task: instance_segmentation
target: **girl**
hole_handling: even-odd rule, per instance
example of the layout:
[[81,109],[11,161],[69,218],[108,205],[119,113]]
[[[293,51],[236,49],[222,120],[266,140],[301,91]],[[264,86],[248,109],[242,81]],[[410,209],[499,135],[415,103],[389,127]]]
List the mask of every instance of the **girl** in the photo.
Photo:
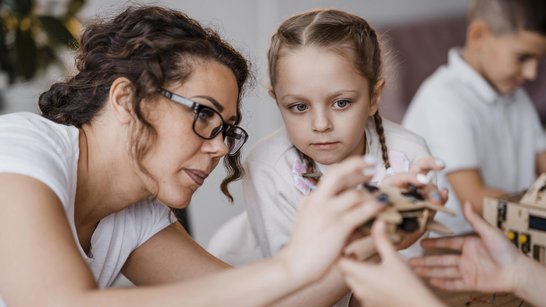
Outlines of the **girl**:
[[[180,225],[169,218],[169,208],[181,209],[186,207],[195,191],[225,155],[231,171],[228,181],[236,179],[240,173],[238,153],[246,138],[246,132],[240,126],[240,97],[248,76],[248,64],[242,56],[216,34],[180,12],[156,7],[129,8],[114,19],[88,27],[82,36],[77,59],[78,74],[64,82],[56,83],[39,98],[42,116],[30,113],[11,114],[0,117],[0,305],[17,306],[258,306],[269,305],[315,281],[331,267],[354,229],[374,216],[379,207],[352,188],[368,178],[361,172],[368,165],[361,159],[355,159],[340,166],[327,175],[322,186],[299,203],[301,211],[291,242],[275,257],[240,269],[226,270],[229,266],[213,257],[196,244]],[[108,287],[121,271],[138,287],[130,289],[100,290]],[[313,235],[319,230],[325,235],[319,240]]]
[[[299,200],[313,189],[317,182],[307,175],[324,171],[330,166],[350,157],[366,155],[369,162],[378,161],[372,183],[379,184],[385,175],[410,171],[410,166],[417,158],[430,155],[423,139],[395,124],[385,120],[378,114],[378,104],[385,82],[382,78],[381,52],[377,34],[363,18],[344,12],[335,10],[316,10],[293,16],[282,23],[272,38],[268,54],[269,72],[271,84],[270,95],[275,99],[284,120],[284,127],[258,142],[248,155],[245,165],[248,176],[243,178],[243,188],[250,227],[260,251],[249,258],[270,257],[276,254],[287,242],[293,230]],[[324,285],[317,285],[315,292],[310,292],[309,300],[317,299],[315,303],[326,306],[330,302],[334,302],[348,290],[344,286],[340,274],[333,272],[336,277],[326,278],[337,282],[323,281]],[[211,242],[209,250],[234,263],[240,263],[239,253],[216,236]],[[245,216],[240,216],[227,227],[227,233],[231,233],[238,223],[243,224]],[[420,248],[416,246],[405,252],[408,256],[419,254]],[[427,182],[420,175],[421,183]],[[316,305],[306,301],[306,305]]]

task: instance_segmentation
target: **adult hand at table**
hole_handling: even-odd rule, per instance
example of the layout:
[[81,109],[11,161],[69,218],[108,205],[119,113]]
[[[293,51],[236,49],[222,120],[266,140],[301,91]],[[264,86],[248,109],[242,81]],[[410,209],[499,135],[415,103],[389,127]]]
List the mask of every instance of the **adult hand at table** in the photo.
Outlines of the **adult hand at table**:
[[519,274],[518,263],[526,260],[524,255],[510,242],[506,239],[503,233],[490,225],[474,212],[469,202],[464,204],[464,216],[476,232],[478,236],[474,235],[426,239],[421,242],[422,246],[426,248],[439,248],[460,251],[460,254],[453,254],[418,257],[410,260],[410,264],[414,267],[415,272],[424,277],[429,278],[431,284],[441,289],[463,291],[469,290],[487,292],[501,291],[506,292],[514,292],[515,278]]
[[381,262],[379,264],[367,262],[360,262],[349,258],[341,259],[339,265],[347,283],[352,290],[354,295],[366,306],[443,306],[443,304],[431,293],[417,276],[412,272],[410,268],[398,254],[395,247],[392,244],[386,232],[386,226],[384,221],[379,220],[374,223],[372,230],[372,237],[376,248],[381,258]]

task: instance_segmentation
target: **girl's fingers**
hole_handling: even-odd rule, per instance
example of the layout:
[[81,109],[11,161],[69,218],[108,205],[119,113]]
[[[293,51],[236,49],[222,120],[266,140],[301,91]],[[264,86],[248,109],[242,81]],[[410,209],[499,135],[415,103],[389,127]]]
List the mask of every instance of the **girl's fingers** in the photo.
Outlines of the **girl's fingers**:
[[419,187],[423,185],[429,183],[422,176],[418,176],[415,174],[404,172],[405,173],[400,173],[392,175],[384,178],[379,186],[391,186],[402,188],[409,186],[411,184]]
[[437,171],[442,170],[445,166],[445,162],[442,160],[438,158],[431,156],[427,156],[429,157],[423,157],[418,159],[413,162],[409,170],[409,172],[417,174],[419,173],[421,174],[425,174],[425,175],[431,171]]

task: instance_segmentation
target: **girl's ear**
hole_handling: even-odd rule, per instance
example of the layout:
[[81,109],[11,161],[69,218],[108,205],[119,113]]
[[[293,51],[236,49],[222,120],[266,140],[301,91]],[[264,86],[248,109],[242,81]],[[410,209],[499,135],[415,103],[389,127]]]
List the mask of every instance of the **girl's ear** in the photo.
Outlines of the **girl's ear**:
[[385,80],[380,78],[374,87],[371,98],[370,103],[370,105],[369,116],[373,116],[377,113],[381,95],[385,85]]
[[133,85],[129,80],[123,77],[119,77],[112,82],[109,93],[108,100],[108,104],[114,115],[121,123],[125,124],[130,123],[133,119],[133,102],[135,94]]

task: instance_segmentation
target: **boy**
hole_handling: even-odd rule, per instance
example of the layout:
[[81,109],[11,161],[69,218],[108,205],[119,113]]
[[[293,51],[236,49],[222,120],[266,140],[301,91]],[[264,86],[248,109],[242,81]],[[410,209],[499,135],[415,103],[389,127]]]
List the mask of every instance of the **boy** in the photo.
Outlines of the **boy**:
[[446,161],[446,167],[439,177],[438,186],[448,188],[452,192],[446,206],[459,213],[457,219],[440,213],[435,218],[458,234],[471,230],[463,218],[461,204],[469,200],[476,211],[482,212],[483,196],[497,196],[526,189],[533,183],[538,173],[546,171],[546,139],[536,111],[529,98],[521,86],[524,81],[535,79],[540,58],[546,53],[546,0],[471,0],[465,48],[453,48],[449,52],[447,65],[441,67],[423,83],[417,92],[404,118],[403,125],[426,139],[433,154]]

